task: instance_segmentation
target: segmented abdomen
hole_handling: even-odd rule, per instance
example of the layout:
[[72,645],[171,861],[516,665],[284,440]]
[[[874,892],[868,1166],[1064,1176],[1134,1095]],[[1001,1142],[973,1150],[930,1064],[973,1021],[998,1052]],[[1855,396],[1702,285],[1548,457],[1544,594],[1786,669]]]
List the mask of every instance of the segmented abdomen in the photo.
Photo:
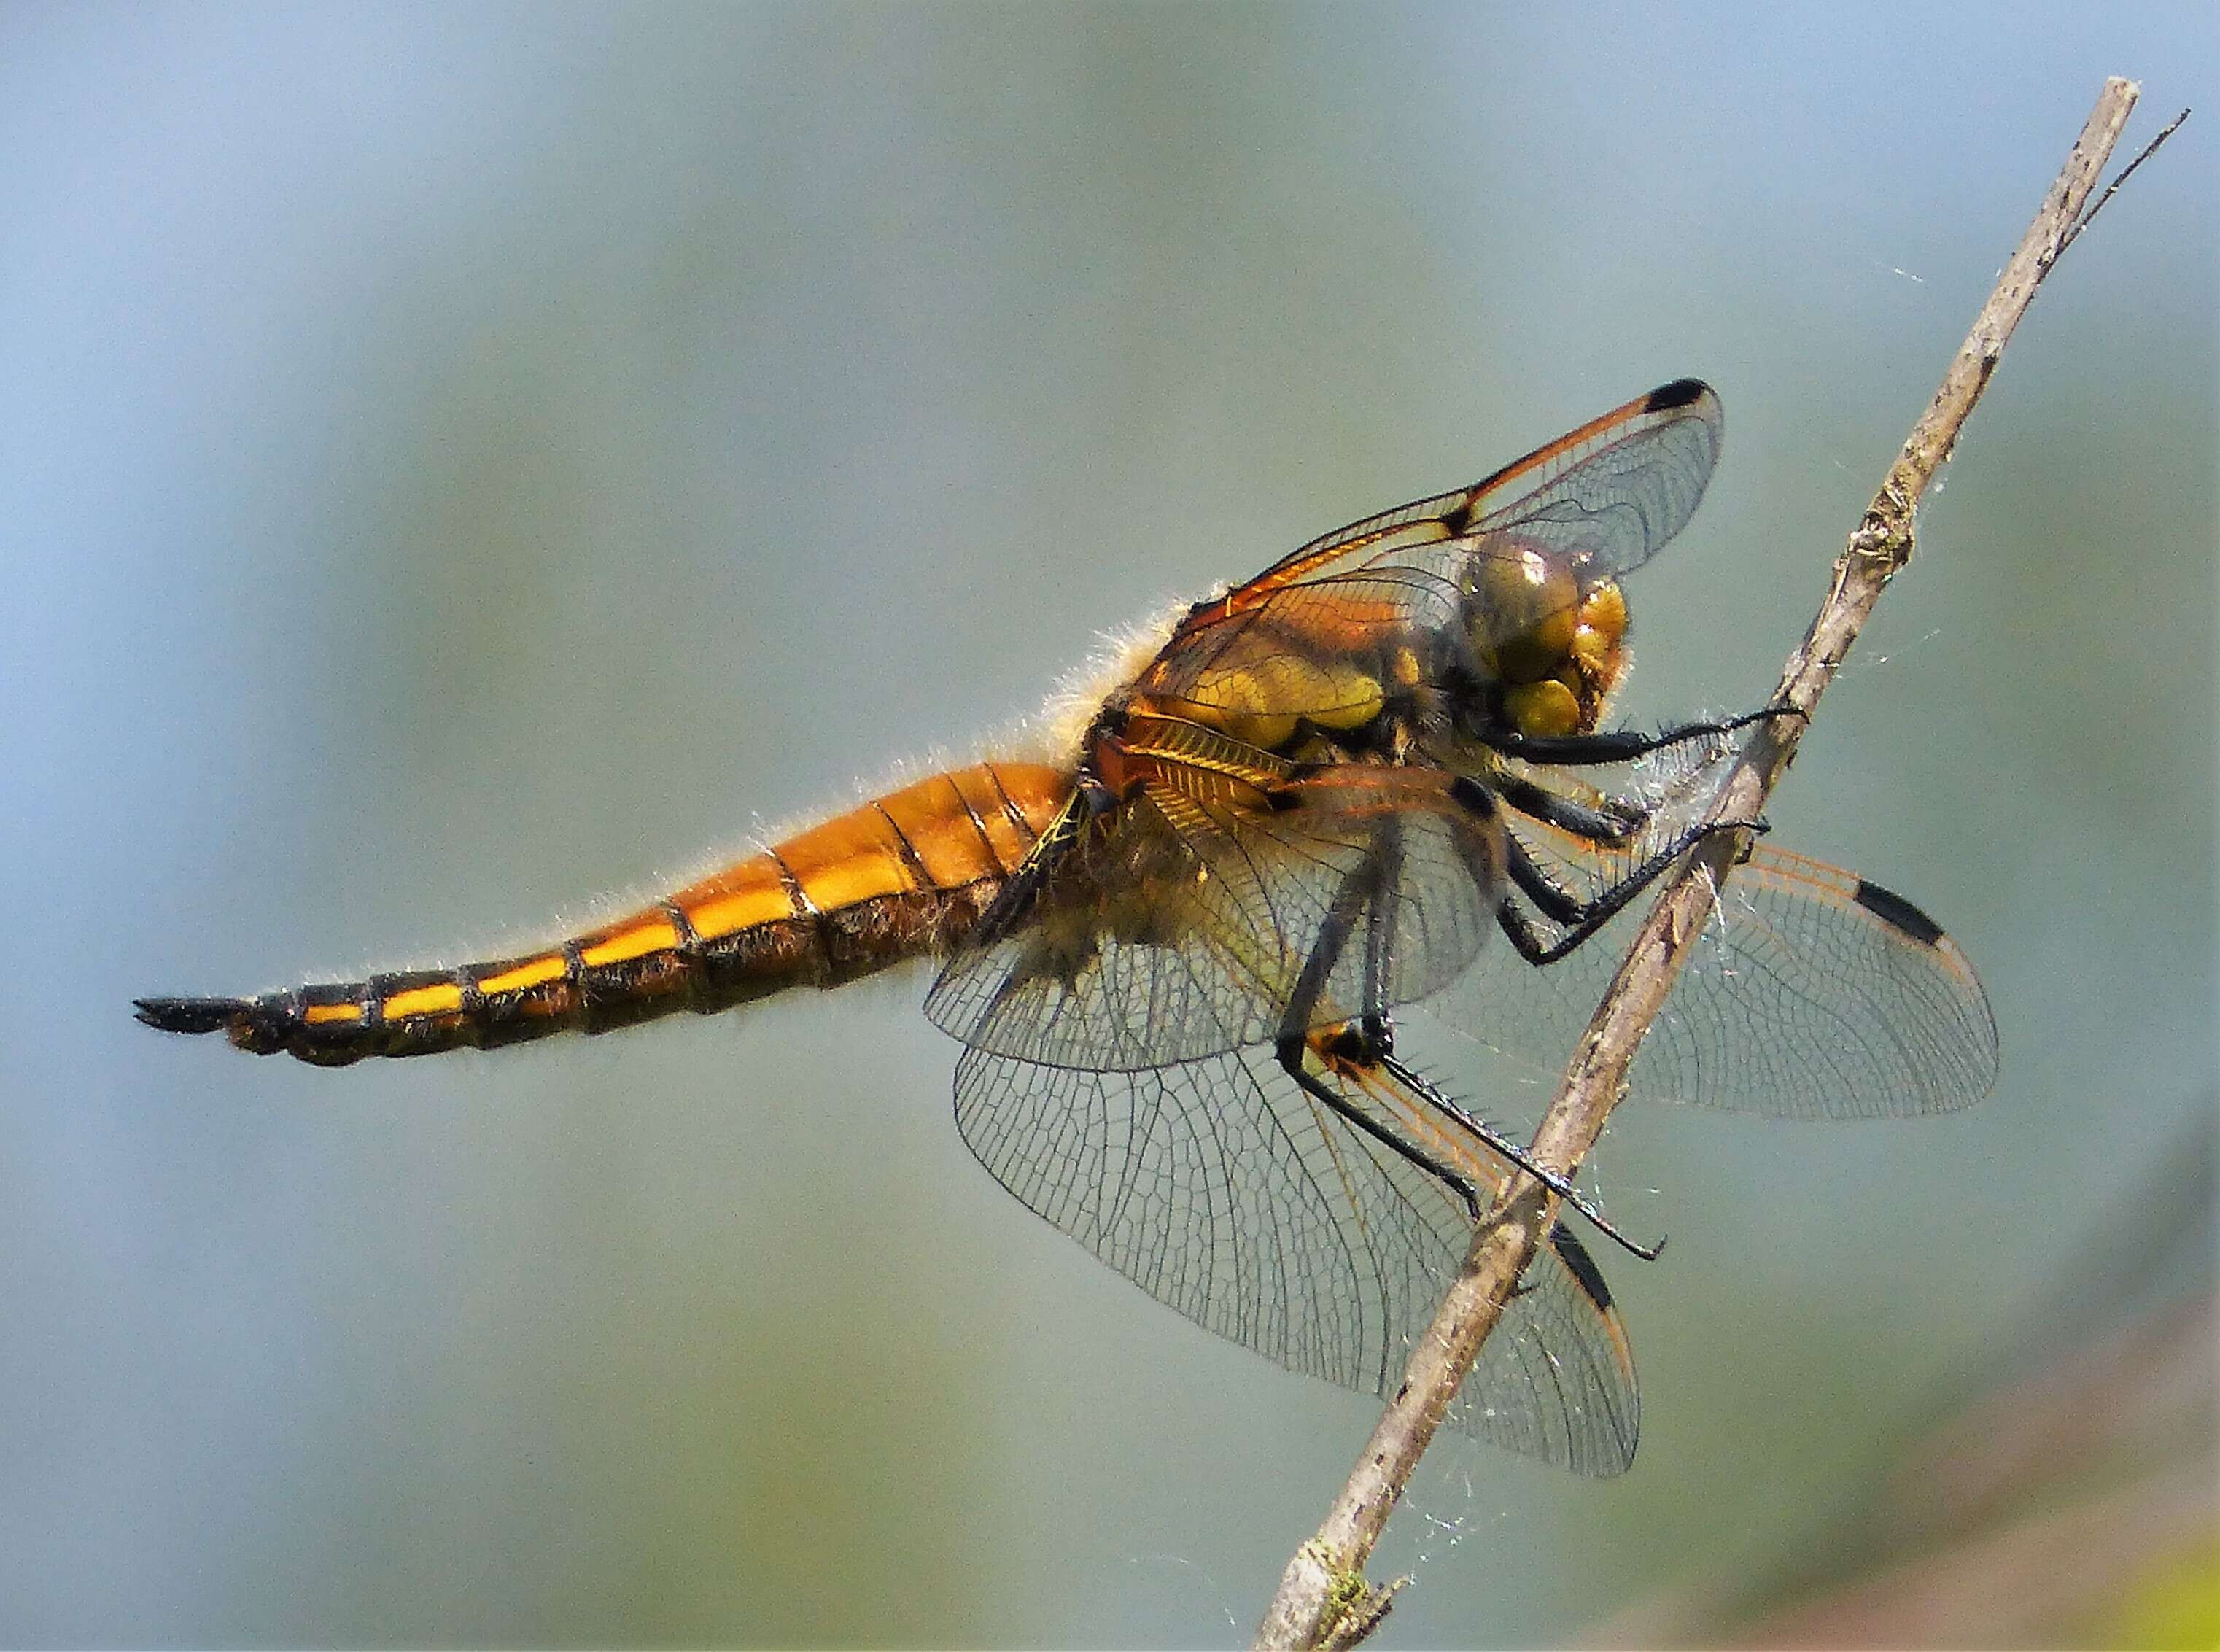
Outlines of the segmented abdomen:
[[939,948],[968,931],[1066,801],[1069,775],[1045,764],[984,764],[932,776],[788,838],[630,916],[544,951],[506,959],[306,987],[253,999],[150,999],[139,1001],[140,1020],[182,1033],[225,1031],[236,1046],[258,1053],[287,1052],[320,1065],[509,1044],[568,1029],[595,1033],[683,1009],[708,1013],[795,986],[833,986]]

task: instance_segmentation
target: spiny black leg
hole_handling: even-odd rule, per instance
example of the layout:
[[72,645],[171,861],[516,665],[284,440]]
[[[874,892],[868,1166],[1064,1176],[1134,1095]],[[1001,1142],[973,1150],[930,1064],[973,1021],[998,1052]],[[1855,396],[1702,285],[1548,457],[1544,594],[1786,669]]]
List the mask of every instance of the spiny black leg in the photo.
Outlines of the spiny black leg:
[[[1332,1053],[1338,1058],[1387,1073],[1415,1098],[1470,1132],[1496,1155],[1536,1178],[1617,1244],[1643,1261],[1654,1261],[1662,1253],[1665,1240],[1648,1247],[1631,1239],[1614,1225],[1566,1178],[1534,1160],[1527,1151],[1467,1110],[1394,1055],[1392,1024],[1385,1014],[1369,1019],[1380,1030],[1348,1028]],[[1276,1047],[1277,1061],[1302,1089],[1350,1124],[1454,1190],[1466,1204],[1471,1219],[1477,1222],[1481,1213],[1477,1191],[1470,1181],[1366,1114],[1308,1070],[1303,1061],[1307,1046],[1300,1038],[1283,1037]]]
[[[1523,1149],[1468,1112],[1394,1055],[1394,1026],[1385,996],[1386,950],[1392,926],[1385,909],[1399,863],[1399,845],[1390,823],[1370,855],[1343,877],[1286,1007],[1275,1050],[1277,1062],[1302,1090],[1341,1118],[1456,1193],[1475,1222],[1481,1214],[1476,1190],[1468,1179],[1367,1114],[1307,1069],[1307,1032],[1329,978],[1362,913],[1367,914],[1366,965],[1360,1018],[1343,1030],[1333,1057],[1388,1073],[1412,1095],[1469,1131],[1499,1156],[1531,1175],[1623,1248],[1645,1261],[1655,1260],[1664,1245],[1642,1246],[1616,1228],[1564,1177],[1537,1162]],[[1505,834],[1513,879],[1550,890],[1553,906],[1575,921],[1584,911],[1593,913],[1578,938],[1585,938],[1686,848],[1718,826],[1695,829],[1633,876],[1587,907],[1554,886],[1510,834]],[[1523,955],[1539,962],[1554,961],[1531,951],[1539,938],[1510,931],[1516,910],[1507,895],[1499,907],[1499,917]],[[1480,782],[1462,781],[1451,789],[1483,818],[1494,814],[1494,800]]]
[[1380,826],[1374,860],[1377,874],[1366,911],[1366,955],[1362,1000],[1364,1023],[1369,1028],[1375,1023],[1386,1029],[1388,953],[1396,915],[1395,907],[1401,899],[1402,842],[1400,825],[1389,816]]
[[[1381,831],[1374,852],[1344,876],[1284,1011],[1275,1050],[1276,1061],[1301,1089],[1341,1119],[1455,1193],[1475,1223],[1483,1213],[1477,1189],[1469,1179],[1370,1116],[1308,1069],[1308,1032],[1328,980],[1363,913],[1366,918],[1366,965],[1360,1019],[1344,1028],[1331,1056],[1338,1059],[1391,1072],[1419,1097],[1463,1125],[1506,1160],[1532,1174],[1617,1243],[1648,1261],[1658,1253],[1627,1239],[1561,1176],[1533,1163],[1525,1152],[1465,1113],[1393,1057],[1393,1024],[1386,998],[1387,954],[1393,915],[1387,909],[1400,864],[1400,844],[1392,822]],[[1466,782],[1469,805],[1484,817],[1494,813],[1493,800],[1478,782]]]
[[[1285,1010],[1275,1048],[1276,1061],[1300,1088],[1344,1121],[1452,1191],[1475,1224],[1483,1212],[1478,1191],[1469,1179],[1372,1118],[1308,1070],[1308,1032],[1325,985],[1368,902],[1375,900],[1391,876],[1394,847],[1389,842],[1345,876],[1328,910]],[[1385,964],[1377,912],[1368,927],[1365,1026],[1386,1028],[1382,978]],[[1369,1047],[1369,1036],[1350,1029],[1344,1034],[1356,1049]]]
[[1531,1155],[1432,1084],[1388,1050],[1379,1051],[1376,1064],[1391,1075],[1411,1094],[1481,1139],[1490,1150],[1535,1178],[1582,1215],[1605,1236],[1643,1261],[1654,1261],[1661,1254],[1666,1242],[1662,1236],[1654,1246],[1644,1246],[1630,1239],[1608,1220],[1566,1178],[1535,1161]]
[[[1767,826],[1762,820],[1712,822],[1689,828],[1667,847],[1643,862],[1633,873],[1587,901],[1578,903],[1566,933],[1554,941],[1543,942],[1513,909],[1507,913],[1509,898],[1499,905],[1498,923],[1526,961],[1541,966],[1554,963],[1570,953],[1603,927],[1682,854],[1714,833],[1741,832],[1763,832]],[[1518,884],[1555,922],[1566,923],[1525,882]],[[1517,851],[1512,857],[1512,877],[1518,882],[1516,865]],[[1542,887],[1552,887],[1536,868]]]
[[1498,926],[1524,961],[1537,967],[1554,961],[1550,950],[1550,945],[1507,893],[1497,906],[1496,913]]
[[[1306,1033],[1325,984],[1368,899],[1375,898],[1391,876],[1394,848],[1391,842],[1344,876],[1288,1003],[1275,1046],[1276,1061],[1303,1091],[1356,1128],[1457,1194],[1475,1222],[1481,1213],[1477,1191],[1469,1179],[1365,1113],[1308,1070]],[[1393,1022],[1383,997],[1384,944],[1378,900],[1375,899],[1367,936],[1366,1001],[1360,1023],[1344,1028],[1336,1057],[1388,1072],[1414,1096],[1467,1129],[1501,1157],[1532,1175],[1623,1248],[1646,1261],[1655,1259],[1663,1246],[1644,1247],[1624,1236],[1563,1177],[1535,1162],[1525,1151],[1463,1109],[1393,1055]]]
[[1284,1050],[1291,1038],[1299,1044],[1309,1029],[1328,979],[1339,959],[1365,902],[1375,895],[1384,872],[1377,856],[1369,856],[1345,876],[1328,910],[1283,1012],[1279,1034],[1282,1065],[1286,1064]]
[[1307,1048],[1305,1040],[1281,1038],[1275,1051],[1279,1064],[1308,1095],[1319,1101],[1344,1120],[1449,1188],[1462,1202],[1470,1220],[1477,1224],[1484,1211],[1477,1190],[1469,1180],[1365,1113],[1309,1071],[1304,1061]]
[[1584,766],[1626,762],[1665,747],[1703,736],[1726,733],[1780,716],[1802,717],[1805,714],[1789,707],[1771,707],[1724,720],[1695,721],[1670,727],[1652,734],[1633,730],[1550,737],[1525,735],[1511,730],[1488,731],[1479,737],[1485,745],[1503,754],[1528,761],[1560,766]]
[[1587,916],[1587,905],[1544,870],[1513,833],[1506,832],[1506,871],[1513,885],[1546,916],[1562,926],[1575,926]]
[[1528,816],[1592,842],[1617,846],[1624,845],[1649,821],[1649,811],[1617,799],[1611,799],[1612,808],[1594,808],[1573,801],[1525,778],[1506,774],[1491,775],[1490,784],[1510,807]]

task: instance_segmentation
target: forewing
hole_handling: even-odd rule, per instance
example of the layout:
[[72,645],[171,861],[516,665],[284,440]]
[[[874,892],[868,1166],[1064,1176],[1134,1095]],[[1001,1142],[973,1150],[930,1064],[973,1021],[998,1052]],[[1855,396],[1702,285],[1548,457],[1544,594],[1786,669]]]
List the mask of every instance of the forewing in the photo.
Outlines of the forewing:
[[1166,764],[1165,778],[1150,782],[1048,875],[1025,919],[994,943],[957,951],[927,994],[927,1017],[974,1049],[1038,1064],[1132,1071],[1216,1055],[1428,995],[1464,970],[1490,934],[1500,870],[1500,826],[1460,801],[1448,776],[1430,770],[1338,765],[1260,793]]
[[[1464,1205],[1445,1184],[1309,1097],[1260,1050],[1132,1071],[1082,1070],[1013,1061],[973,1048],[960,1060],[956,1085],[957,1121],[968,1145],[1013,1195],[1158,1299],[1212,1331],[1293,1369],[1382,1397],[1399,1385],[1412,1338],[1421,1333],[1469,1245],[1473,1225]],[[1616,1474],[1632,1459],[1638,1418],[1633,1372],[1623,1332],[1593,1266],[1562,1229],[1539,1253],[1488,1342],[1449,1420],[1481,1438],[1587,1475]]]
[[1723,412],[1716,393],[1697,381],[1685,380],[1662,388],[1552,443],[1480,485],[1475,526],[1484,548],[1532,544],[1575,558],[1594,577],[1617,577],[1645,562],[1683,528],[1696,510],[1718,458],[1723,437]]
[[1225,712],[1318,717],[1338,726],[1353,695],[1377,694],[1400,650],[1438,664],[1431,640],[1452,633],[1464,603],[1476,593],[1521,587],[1541,564],[1571,577],[1568,589],[1581,592],[1643,564],[1684,527],[1697,508],[1718,457],[1724,427],[1718,399],[1707,387],[1690,379],[1660,388],[1572,432],[1469,488],[1411,502],[1345,527],[1304,546],[1258,577],[1189,614],[1140,681],[1149,693]]
[[1525,539],[1585,558],[1604,577],[1636,567],[1669,540],[1693,516],[1717,461],[1723,436],[1723,411],[1717,394],[1698,380],[1680,380],[1636,398],[1523,457],[1472,486],[1403,505],[1359,521],[1306,545],[1225,598],[1227,612],[1248,608],[1284,588],[1367,569],[1390,569],[1403,564],[1428,568],[1425,548],[1482,533]]

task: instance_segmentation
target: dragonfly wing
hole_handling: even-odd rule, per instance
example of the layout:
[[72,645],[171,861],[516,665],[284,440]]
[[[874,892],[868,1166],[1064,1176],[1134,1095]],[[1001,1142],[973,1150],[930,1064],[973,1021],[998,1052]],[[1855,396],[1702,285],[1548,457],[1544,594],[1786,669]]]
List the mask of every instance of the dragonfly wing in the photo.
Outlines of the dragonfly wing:
[[1526,457],[1479,486],[1475,527],[1485,547],[1530,543],[1576,558],[1591,577],[1615,577],[1643,564],[1684,527],[1696,510],[1718,458],[1723,437],[1723,413],[1717,394],[1697,381],[1683,380],[1639,398]]
[[1400,506],[1327,534],[1188,615],[1139,681],[1151,696],[1205,707],[1219,717],[1253,711],[1287,720],[1307,715],[1330,726],[1353,726],[1397,677],[1400,658],[1419,663],[1414,676],[1444,668],[1437,645],[1459,636],[1471,603],[1490,608],[1511,595],[1518,611],[1500,621],[1522,633],[1541,620],[1534,581],[1545,577],[1570,602],[1647,560],[1685,526],[1696,508],[1718,458],[1724,424],[1718,396],[1697,381],[1679,381],[1627,403],[1466,489]]
[[1723,409],[1716,393],[1699,381],[1681,379],[1632,400],[1510,464],[1472,486],[1408,503],[1347,525],[1300,548],[1223,599],[1226,613],[1254,607],[1281,589],[1364,569],[1428,565],[1427,548],[1489,534],[1534,542],[1584,558],[1600,577],[1613,577],[1644,562],[1684,527],[1695,510],[1716,464],[1723,437]]
[[[1980,982],[1959,945],[1913,904],[1855,874],[1760,844],[1725,882],[1718,907],[1631,1068],[1630,1093],[1776,1117],[1817,1119],[1930,1114],[1971,1106],[1992,1089],[1999,1069],[1995,1022]],[[1490,952],[1456,988],[1442,1019],[1550,1081],[1562,1070],[1650,902],[1641,899],[1558,963],[1535,968],[1506,948]],[[1612,851],[1512,814],[1508,831],[1552,878],[1585,896],[1628,875],[1643,852]]]
[[1219,1054],[1423,997],[1444,987],[1466,968],[1488,937],[1502,869],[1500,814],[1475,810],[1472,792],[1438,770],[1338,765],[1263,787],[1170,763],[1048,874],[1026,917],[996,941],[952,956],[926,998],[926,1014],[941,1028],[981,1051],[1052,1066],[1132,1071]]
[[[1400,1383],[1412,1339],[1423,1331],[1470,1242],[1472,1219],[1446,1184],[1309,1097],[1264,1052],[1254,1050],[1132,1071],[1088,1070],[1015,1061],[973,1048],[958,1063],[955,1106],[962,1136],[990,1172],[1020,1200],[1151,1294],[1210,1330],[1294,1370],[1385,1397]],[[1538,1254],[1450,1414],[1452,1424],[1493,1443],[1587,1475],[1616,1474],[1632,1459],[1639,1410],[1626,1340],[1600,1276],[1571,1236],[1560,1229]]]
[[1633,1074],[1637,1085],[1654,1073],[1658,1091],[1734,1110],[1807,1119],[1940,1113],[1969,1106],[1989,1094],[1999,1074],[1999,1046],[1994,1018],[1978,976],[1955,942],[1911,902],[1850,872],[1761,845],[1724,884],[1717,922],[1650,1035]]
[[1140,679],[1146,692],[1162,701],[1189,702],[1219,714],[1249,711],[1289,720],[1308,716],[1342,727],[1359,720],[1346,709],[1356,701],[1369,699],[1376,709],[1381,690],[1377,666],[1399,645],[1412,648],[1414,660],[1431,651],[1428,639],[1453,627],[1462,602],[1459,582],[1473,553],[1468,542],[1412,545],[1393,553],[1393,563],[1344,569],[1271,591],[1264,602],[1230,613],[1215,607],[1186,622]]

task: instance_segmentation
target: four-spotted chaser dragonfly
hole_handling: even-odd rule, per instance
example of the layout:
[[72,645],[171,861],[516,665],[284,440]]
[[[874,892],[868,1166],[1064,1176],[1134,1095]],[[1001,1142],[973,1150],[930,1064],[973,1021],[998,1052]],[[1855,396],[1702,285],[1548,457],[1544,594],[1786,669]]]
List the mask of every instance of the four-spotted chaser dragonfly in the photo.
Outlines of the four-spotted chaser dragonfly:
[[[783,840],[627,918],[526,956],[234,999],[142,1000],[144,1022],[326,1065],[608,1029],[683,1009],[710,1013],[796,986],[833,986],[923,955],[942,959],[926,1013],[961,1043],[954,1100],[964,1140],[1009,1191],[1164,1303],[1290,1368],[1385,1394],[1518,1148],[1419,1071],[1397,1032],[1429,1014],[1507,1054],[1553,1068],[1566,1060],[1650,882],[1710,831],[1711,785],[1759,714],[1646,734],[1599,727],[1627,663],[1621,581],[1689,521],[1715,464],[1723,427],[1715,394],[1683,380],[1625,404],[1470,487],[1400,507],[1331,533],[1157,627],[1038,761],[1004,757],[931,776]],[[1936,1113],[1977,1100],[1995,1077],[1995,1026],[1962,952],[1918,908],[1874,883],[1759,844],[1731,876],[1712,929],[1637,1063],[1635,1091],[1774,1115],[1826,1118]],[[1557,1225],[1466,1383],[1454,1421],[1483,1438],[1590,1475],[1624,1470],[1637,1441],[1636,1379],[1619,1315],[1582,1243]]]

